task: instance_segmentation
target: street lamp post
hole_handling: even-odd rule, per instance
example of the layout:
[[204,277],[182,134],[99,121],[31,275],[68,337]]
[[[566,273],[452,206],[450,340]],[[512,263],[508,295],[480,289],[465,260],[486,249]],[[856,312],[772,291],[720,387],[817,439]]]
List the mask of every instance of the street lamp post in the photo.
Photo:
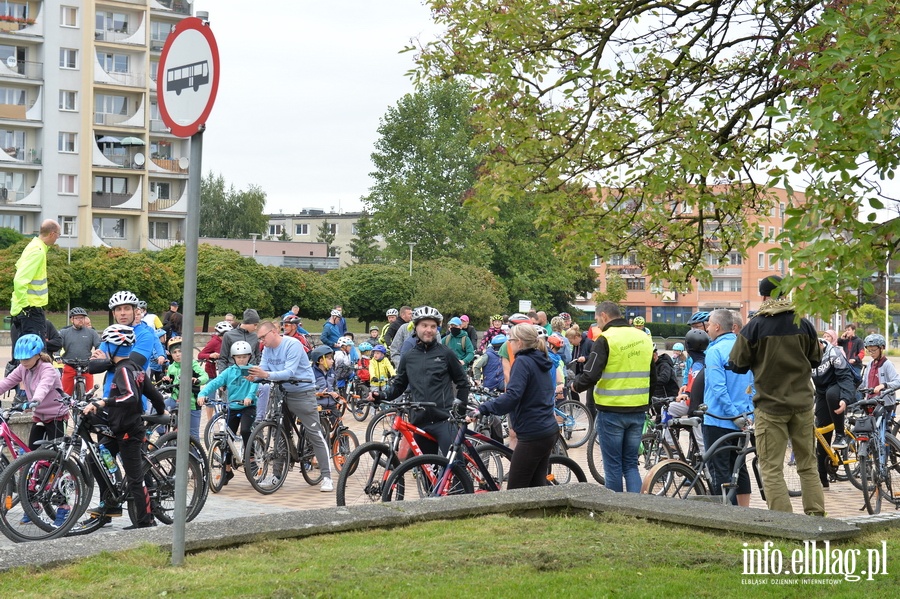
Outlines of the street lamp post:
[[409,247],[410,251],[409,258],[409,273],[410,277],[412,276],[413,254],[413,249],[417,244],[417,242],[408,242]]
[[261,234],[254,233],[250,233],[250,235],[252,239],[252,257],[255,261],[256,259],[255,255],[256,253],[256,241],[257,237],[261,237]]

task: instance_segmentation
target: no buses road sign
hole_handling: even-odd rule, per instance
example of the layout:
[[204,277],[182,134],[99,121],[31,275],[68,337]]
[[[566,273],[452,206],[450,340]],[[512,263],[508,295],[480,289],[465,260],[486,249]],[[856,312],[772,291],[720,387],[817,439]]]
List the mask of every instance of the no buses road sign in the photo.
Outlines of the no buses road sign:
[[189,17],[179,22],[169,36],[163,48],[157,74],[157,93],[160,117],[173,134],[180,137],[191,137],[205,124],[215,101],[219,80],[219,57],[217,45],[209,26],[197,17]]

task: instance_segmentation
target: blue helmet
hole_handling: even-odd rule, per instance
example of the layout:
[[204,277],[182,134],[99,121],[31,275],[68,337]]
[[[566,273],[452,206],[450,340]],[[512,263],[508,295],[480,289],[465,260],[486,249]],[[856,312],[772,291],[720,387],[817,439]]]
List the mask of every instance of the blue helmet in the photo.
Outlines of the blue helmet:
[[500,346],[508,340],[507,336],[503,334],[493,335],[490,342],[492,346]]
[[363,341],[365,342],[360,343],[357,349],[361,352],[371,351],[374,347],[368,342]]
[[383,353],[383,354],[387,354],[387,349],[384,345],[380,344],[373,346],[373,351],[377,351]]
[[14,349],[14,359],[19,360],[27,360],[41,353],[44,349],[44,342],[37,334],[26,334],[17,339]]
[[692,315],[688,322],[689,325],[704,323],[708,322],[710,313],[705,311],[698,311]]

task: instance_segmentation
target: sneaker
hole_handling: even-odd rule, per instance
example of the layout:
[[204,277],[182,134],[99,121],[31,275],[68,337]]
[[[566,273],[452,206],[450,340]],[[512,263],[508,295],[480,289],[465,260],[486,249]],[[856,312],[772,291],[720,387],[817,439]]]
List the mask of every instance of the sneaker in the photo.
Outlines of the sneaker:
[[844,449],[848,447],[848,438],[844,435],[837,435],[830,445],[834,449]]
[[65,522],[70,512],[70,508],[66,507],[58,507],[56,515],[54,522],[54,526],[58,527],[62,526]]
[[100,526],[101,527],[111,524],[112,518],[108,516],[97,516],[91,515],[89,518],[84,520],[79,523],[79,525],[85,527],[94,525],[94,521],[98,519],[102,519]]
[[102,502],[98,507],[88,512],[88,514],[92,519],[102,517],[108,518],[121,517],[123,513],[122,506],[105,506]]
[[324,477],[320,487],[320,492],[332,492],[334,489],[332,479],[328,477]]
[[123,530],[132,530],[145,528],[156,527],[157,525],[155,519],[147,523],[143,523],[133,524],[123,528]]
[[235,476],[233,471],[226,471],[223,477],[223,480],[222,484],[223,486],[227,485],[230,480],[234,478],[234,476]]
[[20,521],[20,524],[29,524],[32,522],[28,514],[25,514]]

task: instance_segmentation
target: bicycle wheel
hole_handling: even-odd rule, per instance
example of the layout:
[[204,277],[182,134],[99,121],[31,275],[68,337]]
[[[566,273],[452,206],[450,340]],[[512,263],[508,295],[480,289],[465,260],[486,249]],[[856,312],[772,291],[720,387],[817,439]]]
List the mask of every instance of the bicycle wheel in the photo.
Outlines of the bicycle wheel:
[[205,447],[208,448],[212,446],[214,439],[216,433],[224,433],[227,426],[226,412],[217,412],[207,423],[204,428],[203,437],[203,442]]
[[225,458],[226,446],[225,438],[217,437],[208,454],[208,471],[209,475],[208,484],[210,491],[217,493],[223,488],[226,474],[226,462]]
[[882,498],[888,501],[895,506],[900,504],[900,441],[890,433],[886,434],[884,453],[884,460],[881,477],[881,482],[880,489]]
[[353,417],[356,421],[361,422],[365,421],[368,417],[370,412],[371,403],[365,399],[357,396],[355,386],[353,391],[348,393],[348,397]]
[[602,453],[598,437],[595,433],[588,441],[587,450],[587,463],[592,476],[600,485],[605,485],[605,477]]
[[335,469],[335,473],[340,473],[344,467],[350,454],[359,446],[358,438],[352,431],[345,427],[340,427],[337,432],[337,436],[332,441],[331,447],[332,461]]
[[13,461],[0,475],[0,531],[13,542],[54,539],[65,535],[77,522],[82,510],[86,508],[90,492],[83,483],[79,466],[74,462],[62,459],[62,453],[51,449],[28,452]]
[[[313,447],[306,436],[305,430],[301,429],[301,436],[298,451],[300,457],[299,468],[304,479],[310,486],[314,486],[320,483],[324,476],[320,467],[317,461]],[[324,437],[328,439],[327,431],[325,431]]]
[[[210,474],[207,467],[208,463],[208,459],[207,452],[202,443],[195,436],[190,436],[190,451],[197,459],[200,466],[204,484],[203,488],[204,502],[206,498]],[[161,436],[156,440],[156,449],[164,447],[177,447],[178,433],[173,431]]]
[[878,514],[881,510],[881,502],[882,496],[879,490],[880,483],[878,472],[880,468],[880,462],[878,456],[877,448],[872,446],[874,439],[860,446],[859,460],[860,480],[863,496],[865,508],[868,514]]
[[[409,459],[398,466],[391,475],[382,494],[382,501],[406,501],[436,496],[467,494],[473,493],[473,483],[463,467],[456,463],[450,464],[445,457],[437,455],[421,455]],[[442,479],[448,469],[446,480],[441,484]]]
[[581,482],[587,482],[586,476],[581,468],[575,461],[568,457],[551,455],[549,459],[549,471],[547,477],[547,486],[553,486]]
[[356,448],[348,457],[345,464],[339,475],[336,490],[336,506],[357,505],[380,502],[385,482],[393,470],[399,465],[399,461],[387,444],[379,443],[366,443]]
[[[162,447],[143,459],[143,477],[150,501],[151,512],[163,524],[173,524],[175,513],[175,495],[177,456],[177,447]],[[205,503],[206,494],[204,493],[206,485],[202,477],[198,459],[189,452],[188,463],[186,521],[190,522],[199,514]],[[138,524],[139,518],[136,506],[128,499],[128,513],[132,524]]]
[[572,400],[567,400],[561,402],[556,405],[557,409],[564,413],[564,420],[561,424],[561,432],[569,448],[578,448],[585,444],[593,433],[593,423],[588,410],[582,403]]
[[[505,489],[510,465],[511,451],[505,451],[489,445],[481,445],[476,448],[478,454],[498,488],[501,490]],[[481,483],[477,486],[473,485],[476,491],[483,491],[490,490]]]
[[682,462],[674,460],[669,460],[658,463],[645,477],[642,484],[641,493],[683,499],[709,495],[709,491],[703,478],[693,468]]
[[283,485],[290,467],[290,460],[287,437],[280,423],[273,421],[262,421],[256,426],[251,434],[245,449],[244,464],[245,475],[256,491],[262,494],[270,494],[275,492]]
[[641,441],[642,451],[639,456],[639,464],[647,471],[653,468],[659,462],[666,459],[672,459],[674,456],[672,450],[667,442],[657,432],[642,434]]
[[369,423],[367,427],[365,437],[366,443],[375,442],[383,442],[386,436],[392,431],[393,425],[393,420],[397,413],[396,410],[389,409],[375,415]]

